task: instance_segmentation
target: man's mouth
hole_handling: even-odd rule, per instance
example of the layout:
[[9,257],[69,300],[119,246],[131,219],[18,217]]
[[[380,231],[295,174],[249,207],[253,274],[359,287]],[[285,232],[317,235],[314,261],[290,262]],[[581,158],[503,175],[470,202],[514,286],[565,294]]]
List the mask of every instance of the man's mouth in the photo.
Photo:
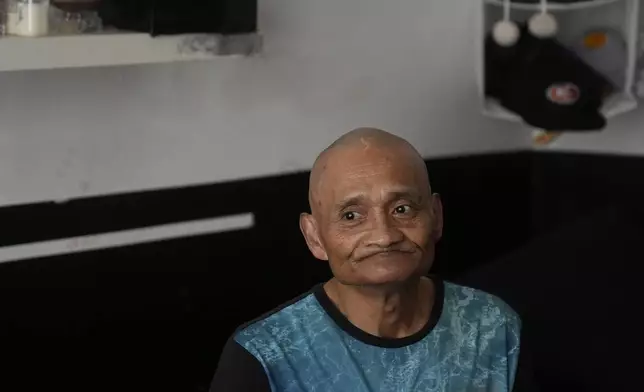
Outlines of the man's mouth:
[[385,257],[401,255],[408,255],[413,253],[413,251],[401,250],[386,250],[384,251],[376,252],[360,257],[357,261],[357,262],[361,262],[367,259],[369,259],[375,257]]

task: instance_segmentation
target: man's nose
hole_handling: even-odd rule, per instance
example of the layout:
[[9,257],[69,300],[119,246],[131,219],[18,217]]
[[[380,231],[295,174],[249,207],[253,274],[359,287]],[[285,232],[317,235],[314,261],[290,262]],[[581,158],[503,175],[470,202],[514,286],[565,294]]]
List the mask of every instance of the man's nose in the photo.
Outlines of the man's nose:
[[368,245],[377,246],[383,248],[388,248],[404,240],[404,235],[389,218],[388,216],[377,216],[373,221],[371,233],[370,233]]

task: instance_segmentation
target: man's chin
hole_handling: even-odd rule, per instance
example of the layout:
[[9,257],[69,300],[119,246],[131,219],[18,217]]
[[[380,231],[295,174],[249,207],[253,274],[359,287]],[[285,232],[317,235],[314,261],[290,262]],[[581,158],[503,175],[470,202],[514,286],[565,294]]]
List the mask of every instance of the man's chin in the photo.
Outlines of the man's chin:
[[346,285],[357,286],[363,286],[382,287],[403,285],[428,274],[426,270],[419,268],[415,269],[382,270],[356,271],[350,276],[335,276],[339,281]]
[[[419,270],[418,265],[412,265],[373,265],[368,268],[363,268],[360,274],[365,282],[365,284],[378,285],[383,285],[401,283],[406,282],[415,277],[424,275]],[[366,265],[362,267],[367,267]]]

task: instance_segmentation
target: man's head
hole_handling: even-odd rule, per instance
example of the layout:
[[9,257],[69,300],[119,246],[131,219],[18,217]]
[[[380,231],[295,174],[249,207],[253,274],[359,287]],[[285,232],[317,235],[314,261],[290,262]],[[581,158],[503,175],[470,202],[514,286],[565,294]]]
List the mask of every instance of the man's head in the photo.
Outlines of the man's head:
[[301,214],[300,226],[309,248],[316,258],[328,261],[336,279],[346,285],[381,285],[402,283],[427,273],[433,262],[435,244],[442,236],[442,206],[438,195],[432,195],[425,163],[416,150],[405,140],[381,130],[368,128],[360,128],[346,134],[321,153],[315,163],[311,173],[309,188],[309,200],[312,214]]

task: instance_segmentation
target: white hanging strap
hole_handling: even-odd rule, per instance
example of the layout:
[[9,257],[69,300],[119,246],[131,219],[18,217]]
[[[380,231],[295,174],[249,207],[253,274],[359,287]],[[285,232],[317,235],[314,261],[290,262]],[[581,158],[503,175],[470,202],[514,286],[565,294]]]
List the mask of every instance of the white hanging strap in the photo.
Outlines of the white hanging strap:
[[504,0],[504,9],[503,20],[506,21],[510,21],[511,4],[511,0]]
[[546,0],[541,0],[541,12],[542,14],[546,14],[548,11],[548,1]]

